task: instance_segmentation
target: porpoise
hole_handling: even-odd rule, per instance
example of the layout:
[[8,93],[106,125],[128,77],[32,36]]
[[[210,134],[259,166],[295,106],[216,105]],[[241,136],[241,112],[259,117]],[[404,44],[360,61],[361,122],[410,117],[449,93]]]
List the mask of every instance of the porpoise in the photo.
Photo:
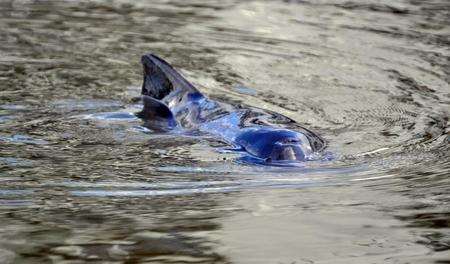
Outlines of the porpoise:
[[146,54],[140,59],[143,65],[144,75],[142,90],[143,110],[135,115],[144,120],[144,126],[157,131],[170,131],[176,129],[206,133],[229,145],[231,150],[241,152],[241,160],[251,163],[269,165],[293,165],[320,158],[320,153],[325,147],[325,142],[320,136],[301,126],[291,119],[273,112],[253,107],[228,104],[209,99],[189,82],[168,63],[154,54]]

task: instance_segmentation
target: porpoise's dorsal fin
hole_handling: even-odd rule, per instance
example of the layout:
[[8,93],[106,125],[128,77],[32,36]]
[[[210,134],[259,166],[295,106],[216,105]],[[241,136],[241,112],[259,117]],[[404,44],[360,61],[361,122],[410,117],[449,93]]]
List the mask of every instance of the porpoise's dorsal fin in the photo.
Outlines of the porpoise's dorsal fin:
[[137,113],[136,112],[136,116],[145,120],[145,126],[152,129],[165,130],[169,130],[174,128],[178,125],[173,114],[166,104],[156,99],[146,95],[142,97],[143,101],[143,110]]
[[182,76],[168,63],[162,59],[153,54],[150,53],[142,56],[141,61],[143,65],[144,71],[144,80],[142,88],[142,95],[147,95],[156,99],[161,100],[173,91],[176,90],[180,90],[188,92],[198,92],[198,90]]

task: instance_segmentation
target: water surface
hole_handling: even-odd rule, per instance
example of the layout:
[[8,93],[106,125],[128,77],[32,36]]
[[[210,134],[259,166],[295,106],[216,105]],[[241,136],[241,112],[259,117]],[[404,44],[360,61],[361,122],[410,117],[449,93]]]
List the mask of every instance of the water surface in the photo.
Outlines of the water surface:
[[[450,4],[446,0],[411,1],[277,1],[162,1],[4,1],[0,5],[0,263],[408,263],[449,263],[450,235],[449,122],[450,82]],[[225,145],[213,138],[174,134],[158,134],[141,127],[141,122],[129,114],[140,109],[135,97],[139,95],[142,75],[139,57],[146,52],[154,52],[172,63],[207,96],[224,102],[258,107],[286,115],[323,136],[336,159],[329,162],[311,162],[293,169],[238,164],[235,154],[217,151]]]

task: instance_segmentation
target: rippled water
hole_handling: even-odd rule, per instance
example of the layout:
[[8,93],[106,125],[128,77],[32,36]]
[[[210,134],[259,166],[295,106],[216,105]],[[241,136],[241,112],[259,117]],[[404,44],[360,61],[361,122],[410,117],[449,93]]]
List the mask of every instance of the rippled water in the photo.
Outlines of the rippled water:
[[[450,68],[450,4],[447,0],[411,1],[294,1],[162,1],[57,1],[0,1],[0,257],[0,263],[319,263],[450,263],[450,160],[449,156]],[[235,161],[235,155],[218,151],[224,145],[213,138],[153,133],[140,127],[141,122],[129,115],[141,107],[136,103],[142,79],[139,57],[150,51],[166,58],[209,97],[228,103],[255,106],[286,115],[323,136],[336,159],[330,162],[310,162],[303,167],[290,169],[243,165]]]

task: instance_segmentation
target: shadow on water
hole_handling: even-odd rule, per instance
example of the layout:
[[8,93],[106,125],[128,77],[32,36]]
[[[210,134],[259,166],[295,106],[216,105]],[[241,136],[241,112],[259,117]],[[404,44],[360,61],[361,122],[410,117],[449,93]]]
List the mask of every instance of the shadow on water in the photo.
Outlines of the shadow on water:
[[[449,4],[442,0],[422,1],[276,1],[27,1],[0,2],[0,192],[0,263],[102,262],[133,263],[423,263],[447,263],[450,246],[449,209],[449,106],[450,101]],[[337,158],[329,162],[312,162],[294,169],[251,166],[235,162],[236,155],[216,151],[225,145],[213,138],[174,134],[158,134],[142,128],[132,114],[140,108],[135,99],[140,94],[141,76],[140,55],[151,50],[172,63],[210,98],[235,105],[242,104],[280,113],[321,134],[328,141],[328,148]]]

